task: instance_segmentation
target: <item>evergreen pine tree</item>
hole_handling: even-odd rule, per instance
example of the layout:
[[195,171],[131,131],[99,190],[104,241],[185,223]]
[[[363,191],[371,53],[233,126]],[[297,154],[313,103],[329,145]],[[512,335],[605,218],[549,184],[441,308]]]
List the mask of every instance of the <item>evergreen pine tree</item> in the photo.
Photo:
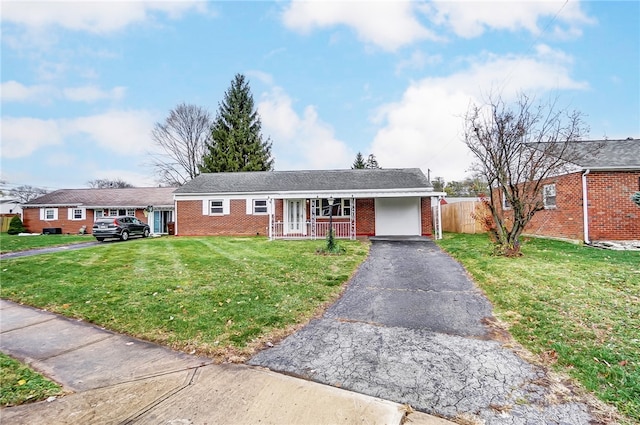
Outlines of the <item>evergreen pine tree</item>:
[[270,139],[264,140],[261,133],[261,121],[257,112],[254,108],[254,102],[248,82],[241,73],[236,75],[219,106],[217,114],[212,126],[211,138],[207,141],[200,172],[220,172],[261,171],[272,170],[274,161],[271,152],[271,144]]
[[16,235],[20,233],[26,232],[26,230],[19,216],[15,215],[17,216],[12,217],[11,222],[10,220],[8,231],[7,233],[11,235]]
[[351,168],[354,169],[362,169],[366,168],[366,166],[364,158],[361,152],[358,152]]

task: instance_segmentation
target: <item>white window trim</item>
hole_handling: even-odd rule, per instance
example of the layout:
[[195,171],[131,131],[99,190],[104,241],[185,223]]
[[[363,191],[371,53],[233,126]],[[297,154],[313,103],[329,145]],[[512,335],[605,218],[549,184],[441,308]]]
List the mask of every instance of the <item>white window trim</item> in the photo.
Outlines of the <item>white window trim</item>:
[[[41,208],[40,211],[40,220],[43,221],[57,221],[58,219],[58,208]],[[47,211],[52,211],[53,213],[53,218],[47,218]]]
[[[209,198],[203,200],[203,215],[212,216],[222,216],[230,214],[230,199],[226,198]],[[222,202],[222,206],[223,212],[221,213],[211,213],[211,205],[214,201],[218,202]]]
[[507,205],[507,201],[506,196],[504,191],[503,190],[501,191],[502,197],[502,209],[505,210],[511,210],[512,208],[512,206],[511,205]]
[[[557,207],[557,192],[556,185],[557,184],[553,183],[552,184],[548,184],[543,186],[542,196],[543,198],[543,204],[545,209],[556,209]],[[547,193],[547,188],[552,188],[553,192],[553,196],[548,196]],[[551,205],[547,203],[547,199],[551,197],[555,198],[554,199],[554,203]]]
[[[86,209],[84,208],[68,208],[68,219],[72,221],[81,221],[86,219]],[[81,211],[81,215],[80,218],[75,218],[75,214],[73,213],[77,210]]]

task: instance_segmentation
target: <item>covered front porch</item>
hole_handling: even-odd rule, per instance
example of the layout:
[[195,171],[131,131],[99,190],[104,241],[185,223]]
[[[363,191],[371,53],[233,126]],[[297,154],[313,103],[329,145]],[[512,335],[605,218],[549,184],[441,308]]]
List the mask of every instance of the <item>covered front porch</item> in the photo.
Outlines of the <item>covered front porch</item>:
[[346,239],[356,239],[356,201],[355,197],[347,198],[337,198],[331,197],[325,198],[268,199],[269,206],[268,210],[269,220],[268,230],[270,239],[324,239],[329,233],[332,228],[335,238]]

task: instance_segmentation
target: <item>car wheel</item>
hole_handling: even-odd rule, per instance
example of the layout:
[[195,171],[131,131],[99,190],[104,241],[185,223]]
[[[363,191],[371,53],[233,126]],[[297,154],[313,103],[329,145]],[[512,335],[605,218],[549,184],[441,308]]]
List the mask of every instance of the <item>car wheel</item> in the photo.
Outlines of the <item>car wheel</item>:
[[143,238],[147,238],[148,237],[150,233],[149,229],[147,229],[145,228],[143,232]]
[[105,238],[101,237],[97,237],[97,239],[96,237],[97,241],[101,242],[104,241]]
[[129,239],[129,232],[125,230],[125,231],[122,232],[120,238],[123,241],[125,241]]

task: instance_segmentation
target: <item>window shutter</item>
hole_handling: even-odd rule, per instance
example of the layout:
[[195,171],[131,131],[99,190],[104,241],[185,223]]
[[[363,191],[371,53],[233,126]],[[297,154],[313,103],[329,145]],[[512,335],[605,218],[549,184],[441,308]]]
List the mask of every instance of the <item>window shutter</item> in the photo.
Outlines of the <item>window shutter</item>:
[[58,208],[54,208],[53,210],[54,212],[54,216],[53,220],[58,220]]
[[73,220],[74,218],[73,214],[74,210],[74,208],[67,207],[68,216],[68,220]]
[[229,215],[230,213],[230,199],[223,199],[223,214],[225,215]]
[[205,215],[209,215],[210,211],[210,206],[209,208],[210,202],[208,199],[203,199],[202,204],[202,214]]
[[248,197],[245,201],[246,205],[246,215],[251,215],[253,212],[253,199],[249,198]]
[[45,208],[40,208],[40,220],[43,221],[45,220]]

